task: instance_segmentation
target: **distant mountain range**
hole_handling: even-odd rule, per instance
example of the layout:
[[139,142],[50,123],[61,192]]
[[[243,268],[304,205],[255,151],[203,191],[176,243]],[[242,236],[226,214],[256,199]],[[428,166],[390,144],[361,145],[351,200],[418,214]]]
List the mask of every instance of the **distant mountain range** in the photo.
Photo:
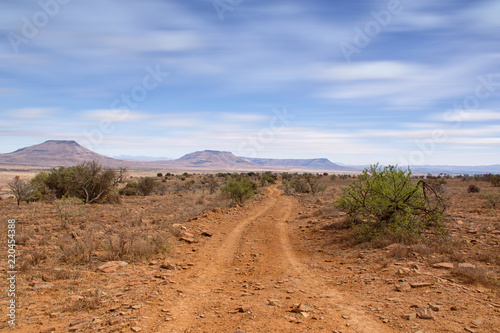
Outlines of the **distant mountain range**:
[[106,167],[117,167],[125,164],[128,162],[101,155],[83,147],[74,141],[49,140],[44,143],[19,149],[11,153],[4,154],[0,154],[0,165],[9,166],[44,167],[71,166],[86,161],[96,161]]
[[[119,158],[113,158],[102,155],[83,147],[74,141],[50,140],[40,144],[19,149],[12,153],[0,154],[0,167],[26,167],[49,168],[61,166],[70,166],[87,161],[97,161],[103,166],[112,168],[125,167],[132,169],[139,169],[205,172],[212,171],[320,171],[358,172],[364,168],[363,166],[350,166],[335,164],[325,158],[309,159],[270,159],[239,157],[230,152],[208,150],[191,153],[174,160],[148,160],[148,158],[124,155]],[[500,173],[500,164],[485,166],[412,166],[412,171],[416,174],[434,173],[459,174]]]
[[327,159],[262,159],[239,157],[230,152],[225,152],[209,150],[191,153],[175,160],[153,160],[147,161],[131,156],[124,156],[120,159],[108,157],[94,152],[80,145],[74,141],[66,141],[50,140],[40,144],[23,148],[11,153],[0,154],[0,166],[41,167],[71,166],[86,161],[97,161],[105,167],[127,167],[133,169],[156,169],[214,171],[223,171],[242,170],[249,171],[274,170],[278,171],[295,170],[321,170],[344,171],[354,170],[347,167],[334,164]]
[[172,158],[164,157],[141,156],[125,155],[120,155],[118,156],[111,156],[111,158],[123,160],[132,161],[166,161],[173,160]]

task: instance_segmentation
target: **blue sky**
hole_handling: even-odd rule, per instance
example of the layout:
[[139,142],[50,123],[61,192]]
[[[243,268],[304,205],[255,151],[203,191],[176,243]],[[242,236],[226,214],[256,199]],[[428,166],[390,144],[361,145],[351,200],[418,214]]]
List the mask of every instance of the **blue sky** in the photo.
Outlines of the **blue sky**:
[[464,1],[394,0],[327,1],[204,0],[184,1],[162,0],[116,0],[98,1],[52,0],[30,1],[17,0],[0,2],[0,152],[5,153],[50,139],[73,140],[99,153],[115,156],[120,154],[177,157],[198,150],[210,149],[231,151],[241,157],[306,158],[325,157],[344,164],[441,164],[472,165],[500,163],[500,2],[487,0]]

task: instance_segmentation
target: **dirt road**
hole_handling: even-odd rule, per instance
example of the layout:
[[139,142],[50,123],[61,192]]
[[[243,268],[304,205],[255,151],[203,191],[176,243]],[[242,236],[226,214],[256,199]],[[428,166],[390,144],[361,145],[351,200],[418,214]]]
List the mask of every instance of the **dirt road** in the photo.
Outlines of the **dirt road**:
[[[219,227],[212,238],[192,248],[190,258],[192,269],[176,272],[174,285],[168,285],[159,292],[162,297],[159,303],[151,304],[141,311],[146,319],[139,325],[152,332],[333,332],[390,332],[389,328],[374,317],[364,315],[353,299],[336,291],[328,275],[317,275],[307,264],[307,255],[300,252],[300,245],[292,245],[289,239],[289,228],[298,215],[298,202],[292,197],[286,196],[276,187],[264,188],[263,197],[234,216],[226,216],[218,221]],[[185,250],[190,251],[187,244]]]

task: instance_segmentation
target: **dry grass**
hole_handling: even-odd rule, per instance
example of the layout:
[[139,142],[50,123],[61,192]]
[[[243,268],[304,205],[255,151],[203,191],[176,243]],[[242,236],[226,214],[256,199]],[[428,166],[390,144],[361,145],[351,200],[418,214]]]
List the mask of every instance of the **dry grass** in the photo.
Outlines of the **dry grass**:
[[452,275],[458,279],[463,283],[473,285],[479,284],[488,287],[492,288],[496,288],[500,286],[499,282],[496,278],[496,273],[494,270],[483,267],[469,268],[462,268],[458,267],[452,271]]

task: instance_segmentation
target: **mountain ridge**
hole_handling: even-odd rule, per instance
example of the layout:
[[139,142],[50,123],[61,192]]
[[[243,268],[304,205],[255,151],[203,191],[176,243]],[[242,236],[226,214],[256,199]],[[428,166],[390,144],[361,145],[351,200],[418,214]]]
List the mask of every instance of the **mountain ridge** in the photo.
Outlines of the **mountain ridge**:
[[0,154],[0,166],[47,167],[70,166],[87,161],[96,161],[106,167],[123,167],[143,169],[160,169],[214,171],[261,171],[314,170],[333,170],[340,171],[347,169],[337,165],[324,158],[312,159],[265,159],[241,157],[227,151],[207,150],[190,153],[174,160],[164,160],[148,161],[116,159],[96,153],[80,145],[75,140],[48,140],[43,143],[18,149],[10,153]]
[[[18,149],[13,152],[0,154],[0,166],[41,167],[51,168],[61,166],[71,166],[83,162],[96,161],[105,167],[110,167],[114,168],[125,167],[132,169],[148,169],[152,170],[163,169],[190,171],[320,171],[358,172],[365,168],[361,166],[349,166],[336,164],[325,158],[305,159],[287,159],[253,158],[238,156],[229,151],[206,150],[193,152],[173,160],[127,160],[112,158],[92,151],[80,145],[75,140],[48,140],[42,143]],[[434,173],[463,174],[494,173],[500,173],[500,164],[493,165],[471,166],[437,165],[411,166],[411,170],[416,174]]]

